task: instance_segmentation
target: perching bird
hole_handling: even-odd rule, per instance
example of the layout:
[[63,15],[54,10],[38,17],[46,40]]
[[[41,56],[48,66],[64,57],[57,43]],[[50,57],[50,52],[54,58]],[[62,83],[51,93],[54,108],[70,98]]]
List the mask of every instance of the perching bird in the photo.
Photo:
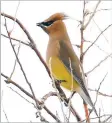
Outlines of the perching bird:
[[97,115],[96,109],[95,108],[90,97],[88,92],[86,83],[84,74],[81,63],[73,49],[73,48],[68,35],[65,24],[64,24],[63,20],[69,17],[62,13],[56,13],[44,21],[40,23],[37,23],[37,26],[40,26],[49,36],[49,40],[47,48],[46,57],[46,62],[48,66],[51,71],[53,77],[58,80],[60,81],[61,79],[61,86],[65,87],[66,89],[76,91],[84,100],[84,101],[92,107],[96,114]]

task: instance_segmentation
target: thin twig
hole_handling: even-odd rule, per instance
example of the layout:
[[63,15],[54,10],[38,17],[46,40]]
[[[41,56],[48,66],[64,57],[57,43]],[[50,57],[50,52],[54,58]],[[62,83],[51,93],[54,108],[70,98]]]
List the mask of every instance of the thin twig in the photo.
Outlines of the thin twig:
[[111,54],[107,56],[102,60],[94,67],[85,74],[87,75],[89,74],[93,71],[99,66],[107,59],[111,56],[112,56],[112,52]]
[[112,115],[110,116],[101,123],[107,123],[107,122],[111,117],[112,119]]
[[[12,41],[13,40],[19,42],[20,42],[25,45],[28,46],[30,46],[30,44],[24,42],[24,41],[14,38],[10,37]],[[4,37],[6,38],[10,38],[4,34],[0,34]]]
[[20,2],[20,0],[18,2],[18,3],[15,14],[14,18],[15,18],[13,26],[11,31],[9,32],[10,34],[10,36],[13,31],[15,26],[15,25],[17,13],[19,8]]
[[[18,84],[10,79],[9,77],[2,73],[0,74],[5,78],[6,78],[5,82],[8,84],[10,84],[10,83],[14,85],[18,88],[25,94],[29,97],[34,100],[34,97],[27,91]],[[44,104],[44,107],[43,107],[46,111],[46,112],[52,116],[57,122],[62,122],[48,109]],[[37,98],[36,100],[39,104],[40,106],[41,104],[41,103]]]
[[98,98],[98,94],[102,84],[104,81],[108,73],[106,73],[104,77],[100,83],[98,89],[97,90],[96,99],[94,103],[94,107],[95,106]]
[[[108,53],[102,49],[101,50],[100,46],[94,43],[94,46],[96,46],[96,47],[107,55],[110,54]],[[84,42],[91,43],[92,43],[94,42],[90,41],[84,40]],[[111,58],[112,58],[112,57],[111,56]]]
[[[11,79],[12,77],[12,76],[14,73],[16,66],[17,60],[15,58],[14,66],[12,72],[10,76]],[[21,44],[21,42],[19,42],[19,48],[18,46],[17,57],[19,54]]]
[[[102,31],[98,25],[93,18],[93,21],[99,30],[101,33]],[[107,42],[108,42],[108,41],[105,35],[102,33],[103,36]]]
[[[100,118],[102,118],[106,116],[110,117],[111,116],[112,118],[112,114],[108,114],[106,115],[101,115]],[[91,118],[89,119],[98,119],[99,117],[100,116]],[[82,123],[87,120],[85,119],[81,121],[78,123]]]
[[[33,50],[34,50],[36,54],[39,58],[41,62],[42,62],[46,69],[46,72],[47,70],[49,77],[50,75],[50,73],[49,69],[47,65],[43,59],[40,53],[37,48],[35,43],[33,39],[30,35],[30,34],[19,20],[16,18],[16,21],[17,23],[25,33],[30,42],[30,46],[31,45]],[[14,21],[15,19],[15,18],[5,13],[1,13],[1,15],[6,17]]]
[[[107,11],[112,10],[111,8],[109,9],[101,9],[97,10],[95,14],[98,12],[103,11]],[[88,15],[91,14],[93,14],[93,12],[89,12]]]
[[111,24],[107,26],[97,37],[94,41],[86,50],[83,54],[84,56],[88,50],[92,47],[95,42],[96,44],[96,42],[99,38],[108,28],[112,26],[112,24]]
[[26,101],[31,104],[36,108],[35,104],[31,102],[23,96],[18,92],[11,87],[8,87],[8,88],[17,94]]
[[3,102],[3,90],[2,93],[1,100],[3,112],[8,123],[9,123],[8,117],[7,114],[4,109]]
[[16,58],[22,72],[26,81],[26,82],[28,85],[34,98],[36,105],[37,110],[41,121],[46,121],[46,119],[42,116],[40,111],[40,107],[36,100],[35,94],[31,85],[31,82],[30,84],[27,78],[26,74],[20,61],[13,46],[10,36],[10,33],[8,31],[7,24],[5,16],[4,17],[5,21],[5,25],[7,33],[9,37],[10,43]]
[[99,0],[95,7],[94,11],[90,17],[88,21],[84,26],[83,28],[86,29],[89,24],[94,16],[99,5],[101,1],[102,0]]
[[69,121],[71,112],[70,113],[71,100],[73,95],[74,87],[73,89],[74,84],[72,83],[74,83],[73,78],[73,70],[71,62],[71,59],[69,58],[70,69],[71,71],[70,70],[71,76],[71,83],[72,81],[71,88],[71,94],[69,98],[68,104],[69,114],[67,119],[69,123]]
[[98,93],[98,96],[99,95],[107,97],[112,97],[112,95],[105,94],[99,91],[100,92],[97,92],[96,88],[95,90],[90,88],[87,89],[90,91],[92,91]]

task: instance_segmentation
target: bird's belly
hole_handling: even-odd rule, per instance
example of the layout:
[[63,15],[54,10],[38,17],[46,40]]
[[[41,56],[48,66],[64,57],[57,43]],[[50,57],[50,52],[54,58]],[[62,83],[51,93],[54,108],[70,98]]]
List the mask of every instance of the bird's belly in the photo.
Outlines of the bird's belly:
[[72,90],[77,90],[75,89],[79,87],[78,83],[74,80],[71,73],[67,70],[66,65],[65,67],[61,60],[57,57],[51,57],[49,64],[49,67],[51,71],[54,78],[58,80],[66,80],[62,82],[61,81],[61,86],[62,86],[67,89],[69,90],[74,89]]

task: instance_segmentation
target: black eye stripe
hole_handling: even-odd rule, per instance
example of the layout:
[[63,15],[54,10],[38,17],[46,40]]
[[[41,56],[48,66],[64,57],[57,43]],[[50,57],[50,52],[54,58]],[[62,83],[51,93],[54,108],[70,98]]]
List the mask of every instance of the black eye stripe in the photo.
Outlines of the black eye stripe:
[[50,21],[46,22],[42,22],[43,25],[45,26],[49,26],[55,21]]

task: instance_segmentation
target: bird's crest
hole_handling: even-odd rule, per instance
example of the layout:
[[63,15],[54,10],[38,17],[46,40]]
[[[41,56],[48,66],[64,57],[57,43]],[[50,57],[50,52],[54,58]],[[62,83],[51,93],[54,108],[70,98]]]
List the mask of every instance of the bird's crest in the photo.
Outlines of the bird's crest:
[[60,20],[64,20],[68,18],[70,18],[64,13],[58,13],[54,14],[44,21],[45,22],[52,21],[50,20],[55,21]]

